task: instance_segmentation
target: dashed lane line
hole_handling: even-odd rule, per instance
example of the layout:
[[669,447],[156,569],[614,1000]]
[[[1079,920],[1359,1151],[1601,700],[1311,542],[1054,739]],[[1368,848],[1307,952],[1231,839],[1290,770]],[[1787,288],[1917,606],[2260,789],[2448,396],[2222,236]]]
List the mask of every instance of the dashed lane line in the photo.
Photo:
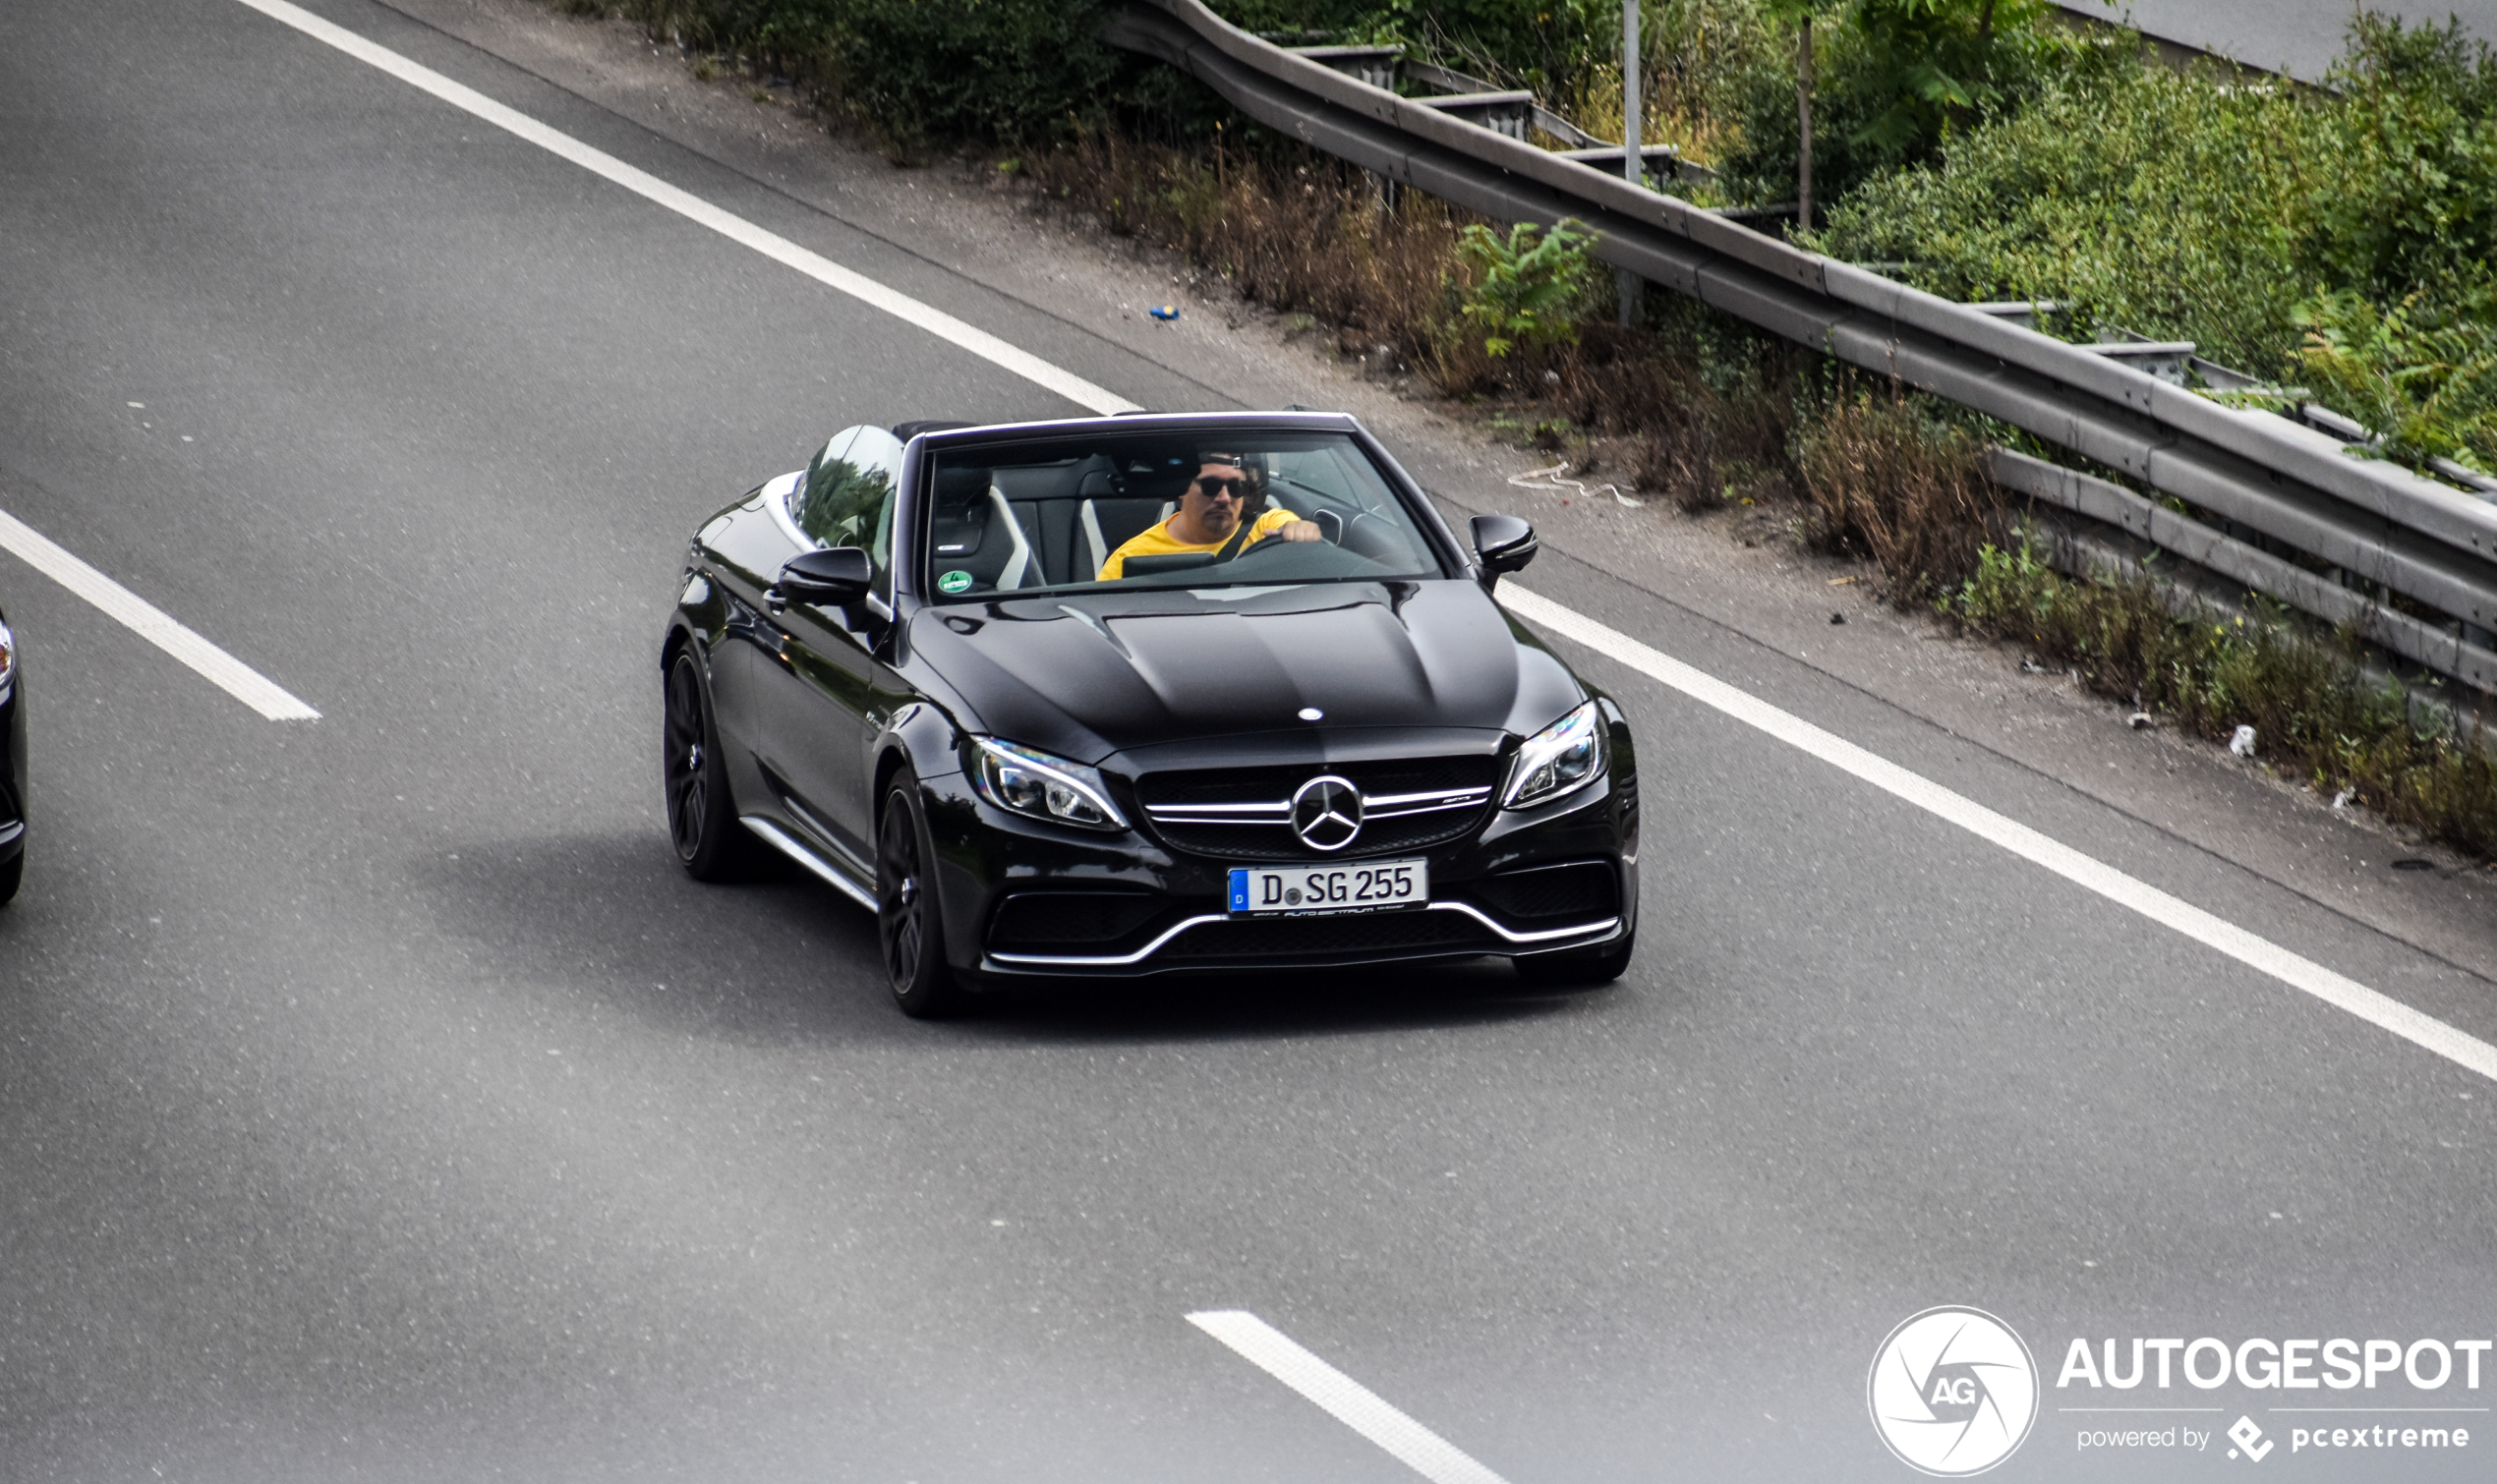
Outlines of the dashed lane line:
[[0,545],[271,720],[314,720],[320,713],[238,659],[12,515],[0,510]]
[[2497,1080],[2497,1047],[2246,931],[1646,645],[1523,588],[1504,581],[1497,590],[1501,601],[1522,618],[1585,646],[2094,892],[2315,998],[2492,1080]]
[[1253,1314],[1239,1310],[1209,1310],[1188,1314],[1189,1321],[1435,1484],[1505,1484],[1501,1477]]
[[1140,410],[1136,404],[944,312],[825,257],[374,42],[283,0],[237,0],[243,4],[741,245],[1096,413],[1107,415]]

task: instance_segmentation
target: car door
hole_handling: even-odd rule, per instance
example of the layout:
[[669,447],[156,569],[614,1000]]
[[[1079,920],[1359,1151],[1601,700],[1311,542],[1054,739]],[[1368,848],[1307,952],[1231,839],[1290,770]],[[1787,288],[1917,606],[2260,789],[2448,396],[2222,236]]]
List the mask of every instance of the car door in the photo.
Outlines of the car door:
[[[863,868],[872,858],[872,806],[868,799],[867,753],[882,722],[874,647],[880,628],[864,610],[792,603],[768,618],[775,642],[764,656],[756,689],[764,759],[793,818]],[[858,428],[831,439],[790,501],[790,515],[807,538],[820,546],[859,546],[868,549],[876,572],[875,590],[891,602],[891,527],[902,444],[882,428]]]
[[[785,520],[763,506],[779,503],[803,477],[801,471],[768,482],[753,492],[760,505],[728,512],[704,530],[701,539],[702,577],[724,608],[720,630],[707,653],[715,721],[733,795],[749,811],[762,805],[770,784],[756,771],[761,762],[760,706],[755,691],[780,643],[780,630],[764,611],[763,594],[792,550]],[[699,600],[691,589],[686,598]]]

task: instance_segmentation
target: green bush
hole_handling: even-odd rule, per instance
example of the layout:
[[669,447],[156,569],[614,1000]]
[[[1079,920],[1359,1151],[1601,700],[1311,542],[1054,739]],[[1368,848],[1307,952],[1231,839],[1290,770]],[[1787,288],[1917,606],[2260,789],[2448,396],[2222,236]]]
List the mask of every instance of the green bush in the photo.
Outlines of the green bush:
[[2332,170],[2312,199],[2302,264],[2316,277],[2388,304],[2423,290],[2440,299],[2486,286],[2497,256],[2497,61],[2485,45],[2466,41],[2457,26],[2405,28],[2398,19],[2360,14],[2352,25],[2350,61],[2334,74],[2346,101],[2321,111]]
[[2408,29],[2398,21],[2361,15],[2331,95],[2252,83],[2216,69],[2075,68],[2022,110],[1945,141],[1937,160],[1874,178],[1834,210],[1816,245],[1847,259],[1906,261],[1909,280],[1951,299],[2052,299],[2069,308],[2062,332],[2083,340],[2133,331],[2195,341],[2209,358],[2263,375],[2307,382],[2317,400],[2389,434],[2385,452],[2414,462],[2428,454],[2486,461],[2497,391],[2497,64],[2451,27]]
[[621,10],[659,34],[675,36],[697,49],[744,56],[799,78],[862,126],[904,146],[935,139],[1038,140],[1064,136],[1076,122],[1144,100],[1157,111],[1202,109],[1187,89],[1169,86],[1168,69],[1106,47],[1095,36],[1104,9],[1096,0],[621,0]]
[[1896,171],[1871,182],[1834,208],[1816,246],[1845,259],[1905,261],[1907,279],[1945,297],[1964,301],[2050,299],[2067,307],[2066,332],[2083,339],[2113,334],[2117,325],[2197,341],[2213,359],[2266,371],[2284,369],[2298,340],[2289,312],[2308,291],[2296,264],[2301,203],[2309,198],[2324,155],[2322,115],[2284,89],[2226,86],[2217,75],[2129,66],[2086,69],[2049,90],[2016,117],[1986,124],[1948,142],[1938,163]]
[[2437,457],[2497,473],[2497,317],[2482,304],[2476,314],[2441,312],[2415,293],[2384,311],[2352,291],[2340,291],[2298,306],[2293,317],[2307,332],[2297,357],[2316,396],[2382,433],[2381,455],[2414,466]]
[[[1815,10],[1814,184],[1816,202],[1835,202],[1879,173],[1931,160],[1946,136],[1989,118],[2010,116],[2052,84],[2120,50],[2129,60],[2132,48],[2090,42],[2068,29],[2044,24],[2047,7],[2037,0],[1785,0],[1780,8]],[[1724,188],[1731,199],[1764,201],[1793,200],[1797,181],[1796,45],[1793,29],[1780,26],[1780,44],[1765,60],[1755,60],[1738,83],[1740,135],[1718,163]]]
[[1471,279],[1462,289],[1460,311],[1464,319],[1485,332],[1483,352],[1498,360],[1519,346],[1543,347],[1577,340],[1576,311],[1586,286],[1589,246],[1594,239],[1582,224],[1566,218],[1546,231],[1534,222],[1513,225],[1505,241],[1481,224],[1467,224],[1458,238],[1457,253]]

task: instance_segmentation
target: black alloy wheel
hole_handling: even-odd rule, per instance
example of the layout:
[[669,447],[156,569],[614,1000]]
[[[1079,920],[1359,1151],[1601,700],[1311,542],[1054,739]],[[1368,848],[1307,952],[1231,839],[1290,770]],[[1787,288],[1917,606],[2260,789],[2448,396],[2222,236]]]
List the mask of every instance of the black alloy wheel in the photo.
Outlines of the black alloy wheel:
[[1616,981],[1626,972],[1635,950],[1635,927],[1616,941],[1591,948],[1571,949],[1515,958],[1512,963],[1522,981],[1540,987],[1596,987]]
[[756,854],[751,837],[739,822],[727,782],[701,664],[689,648],[679,653],[668,668],[664,690],[663,779],[667,817],[675,852],[690,876],[702,882],[736,880],[748,871]]
[[892,993],[901,1011],[915,1018],[940,1018],[960,1009],[963,994],[946,959],[939,905],[928,872],[934,858],[920,809],[916,776],[906,768],[895,776],[885,799],[878,828],[877,887],[879,940]]

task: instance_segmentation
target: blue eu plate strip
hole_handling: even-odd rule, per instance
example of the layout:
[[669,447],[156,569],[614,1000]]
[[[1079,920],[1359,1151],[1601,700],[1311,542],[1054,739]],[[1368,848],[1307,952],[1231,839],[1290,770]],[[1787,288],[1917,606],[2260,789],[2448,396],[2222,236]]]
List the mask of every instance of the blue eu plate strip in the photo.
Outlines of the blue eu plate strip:
[[1248,871],[1244,868],[1233,868],[1228,872],[1229,911],[1246,911],[1249,905]]

